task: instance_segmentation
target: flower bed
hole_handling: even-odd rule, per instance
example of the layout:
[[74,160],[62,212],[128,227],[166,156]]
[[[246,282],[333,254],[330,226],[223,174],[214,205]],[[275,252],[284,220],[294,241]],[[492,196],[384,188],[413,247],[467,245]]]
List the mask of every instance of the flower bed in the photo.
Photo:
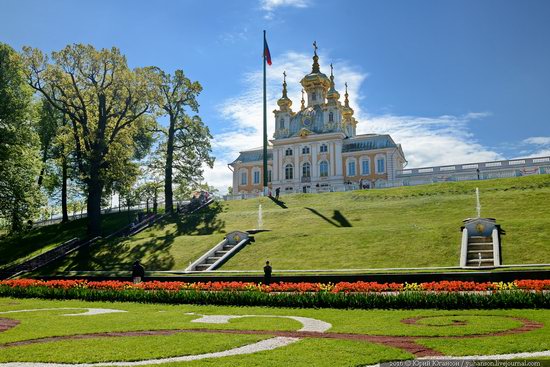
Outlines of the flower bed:
[[341,282],[336,284],[310,283],[278,283],[267,285],[243,282],[198,282],[194,283],[153,281],[134,284],[130,282],[116,281],[56,280],[45,281],[32,279],[0,280],[0,296],[117,301],[128,301],[166,303],[182,303],[232,305],[250,305],[296,307],[373,308],[441,308],[445,309],[468,308],[550,308],[550,280],[519,280],[512,282],[476,282],[446,281],[423,283],[409,283]]

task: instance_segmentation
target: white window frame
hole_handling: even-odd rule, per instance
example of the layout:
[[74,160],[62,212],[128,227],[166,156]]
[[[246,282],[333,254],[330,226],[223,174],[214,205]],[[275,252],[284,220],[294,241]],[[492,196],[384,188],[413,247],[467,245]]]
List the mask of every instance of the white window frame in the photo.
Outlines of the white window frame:
[[[371,166],[370,157],[366,156],[364,156],[360,158],[361,167],[360,165],[361,173],[361,175],[370,175],[371,170]],[[363,168],[363,162],[367,162],[368,168],[369,169],[365,172]]]
[[302,155],[309,155],[311,151],[310,147],[308,146],[303,146],[302,149]]
[[[319,177],[329,177],[330,175],[330,165],[328,161],[327,160],[323,160],[319,162]],[[323,175],[322,173],[321,166],[324,162],[325,163],[327,167],[326,174],[327,175]]]
[[[304,162],[302,165],[302,177],[307,177],[311,178],[311,163],[309,162]],[[308,176],[304,175],[304,170],[307,164],[308,168]]]
[[[376,174],[383,174],[387,172],[387,160],[386,155],[382,154],[379,154],[375,156],[375,165],[376,165],[375,169]],[[381,172],[379,169],[379,160],[383,160],[383,169]]]
[[[284,170],[285,180],[293,180],[294,178],[294,169],[293,164],[289,163],[288,163],[284,165]],[[290,170],[291,176],[289,179],[287,173],[287,169],[290,165]]]
[[[258,168],[254,169],[253,168],[252,175],[253,181],[252,179],[253,185],[259,185],[261,182],[262,181],[261,172]],[[256,173],[258,176],[258,182],[256,182]]]
[[[324,143],[321,144],[319,149],[320,153],[328,153],[328,145]],[[324,150],[322,149],[325,148]]]
[[[348,158],[346,161],[346,176],[351,177],[357,176],[357,160],[354,158]],[[354,172],[351,175],[350,168],[350,163],[353,163]]]
[[[293,149],[289,147],[285,149],[285,156],[293,156]],[[289,153],[290,151],[290,155]]]
[[[241,169],[239,172],[240,177],[239,178],[239,182],[241,186],[245,186],[248,185],[248,170],[246,169]],[[244,182],[243,183],[243,178],[245,178]],[[243,175],[244,173],[244,177]]]

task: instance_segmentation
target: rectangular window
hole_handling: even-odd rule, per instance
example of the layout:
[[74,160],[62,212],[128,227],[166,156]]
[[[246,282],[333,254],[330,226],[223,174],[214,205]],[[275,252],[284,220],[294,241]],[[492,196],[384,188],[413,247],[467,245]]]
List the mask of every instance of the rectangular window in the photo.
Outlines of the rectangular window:
[[382,158],[381,158],[377,160],[377,173],[384,173],[385,171],[385,160]]
[[260,182],[260,172],[258,171],[254,171],[254,178],[253,180],[254,184],[259,184]]
[[362,174],[364,175],[368,175],[370,173],[369,162],[368,160],[363,160],[362,163]]
[[329,150],[328,149],[327,145],[323,144],[320,147],[320,151],[321,153],[325,153]]
[[247,185],[247,172],[241,172],[241,185]]
[[349,162],[348,163],[348,176],[355,176],[356,174],[356,172],[355,161],[351,161]]

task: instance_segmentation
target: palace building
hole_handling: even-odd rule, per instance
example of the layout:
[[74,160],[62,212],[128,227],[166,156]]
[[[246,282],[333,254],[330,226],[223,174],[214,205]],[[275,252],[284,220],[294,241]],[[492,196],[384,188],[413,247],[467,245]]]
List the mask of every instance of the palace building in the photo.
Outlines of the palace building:
[[[343,104],[340,100],[340,93],[335,89],[333,69],[331,64],[331,74],[329,78],[320,71],[319,59],[315,47],[312,69],[301,81],[302,88],[302,99],[299,111],[294,112],[291,107],[293,103],[287,96],[286,74],[284,74],[282,96],[277,103],[279,108],[274,111],[275,123],[275,131],[268,147],[268,176],[269,188],[273,191],[278,187],[282,193],[340,191],[359,187],[370,188],[385,186],[386,181],[393,181],[396,177],[396,172],[402,170],[406,162],[402,148],[388,134],[356,134],[357,121],[354,117],[354,111],[349,104],[347,82]],[[233,195],[262,193],[263,179],[263,151],[261,147],[256,149],[242,151],[236,160],[228,165],[233,172]]]

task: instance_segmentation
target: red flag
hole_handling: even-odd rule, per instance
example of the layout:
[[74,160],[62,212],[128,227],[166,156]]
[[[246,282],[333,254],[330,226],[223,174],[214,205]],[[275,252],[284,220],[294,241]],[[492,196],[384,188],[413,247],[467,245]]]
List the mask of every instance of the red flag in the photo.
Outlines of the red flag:
[[268,65],[272,65],[271,57],[268,45],[266,40],[264,38],[264,57],[267,62]]

